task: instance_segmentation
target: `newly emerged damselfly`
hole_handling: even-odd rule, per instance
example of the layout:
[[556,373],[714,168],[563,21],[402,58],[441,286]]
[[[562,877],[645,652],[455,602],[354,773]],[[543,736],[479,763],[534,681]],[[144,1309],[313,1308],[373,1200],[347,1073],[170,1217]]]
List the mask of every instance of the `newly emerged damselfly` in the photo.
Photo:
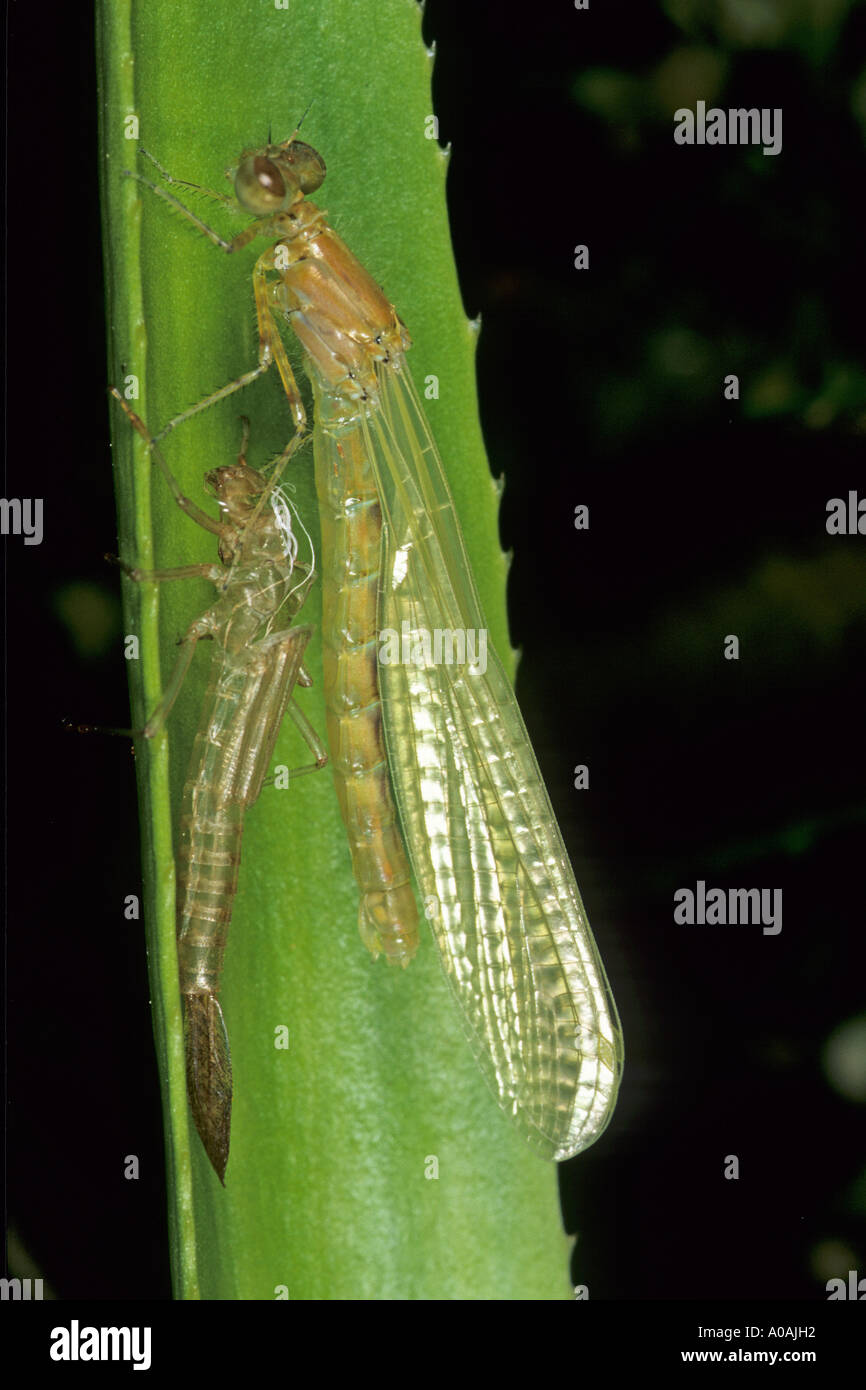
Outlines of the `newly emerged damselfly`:
[[[218,505],[222,518],[215,520],[185,497],[143,422],[112,388],[128,418],[148,444],[180,507],[193,521],[217,537],[220,561],[145,572],[123,563],[124,573],[137,582],[160,582],[193,577],[208,578],[217,588],[217,602],[191,624],[180,641],[181,650],[163,697],[142,732],[151,738],[161,729],[177,697],[199,641],[210,639],[215,643],[210,678],[184,789],[178,850],[177,935],[180,989],[184,1004],[187,1089],[194,1120],[211,1163],[223,1182],[229,1153],[232,1089],[230,1050],[219,997],[223,961],[237,885],[245,813],[261,793],[283,718],[288,711],[316,760],[287,774],[291,778],[321,767],[328,761],[321,743],[294,698],[295,686],[312,684],[302,662],[312,628],[292,625],[315,579],[313,563],[300,561],[291,505],[283,492],[246,463],[247,423],[236,464],[216,467],[205,474],[205,488]],[[278,470],[292,450],[291,443],[277,462]]]
[[446,477],[404,358],[411,341],[397,311],[308,196],[325,178],[325,162],[313,148],[294,138],[243,153],[233,174],[236,200],[256,220],[227,241],[162,187],[142,179],[225,252],[235,252],[260,235],[271,242],[252,270],[260,345],[258,365],[170,421],[161,434],[277,366],[295,420],[298,442],[307,428],[306,414],[276,320],[285,319],[303,347],[315,400],[314,453],[321,520],[326,701],[331,758],[361,895],[361,935],[369,949],[405,966],[417,949],[416,911],[403,848],[405,844],[441,956],[481,1066],[501,1106],[515,1116],[529,1139],[548,1156],[564,1159],[587,1147],[605,1128],[615,1103],[624,1055],[618,1017],[578,890],[510,683],[493,650],[477,659],[486,642],[486,627]]

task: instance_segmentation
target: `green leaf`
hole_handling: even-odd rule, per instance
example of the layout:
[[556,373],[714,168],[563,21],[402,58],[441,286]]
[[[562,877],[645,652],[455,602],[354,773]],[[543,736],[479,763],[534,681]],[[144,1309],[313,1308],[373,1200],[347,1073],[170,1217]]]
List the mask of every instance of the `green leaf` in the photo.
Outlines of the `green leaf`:
[[[139,756],[145,898],[156,1039],[165,1106],[172,1256],[177,1297],[379,1299],[567,1297],[567,1248],[558,1215],[555,1169],[531,1153],[490,1096],[475,1065],[429,934],[408,972],[372,963],[357,934],[358,897],[329,771],[302,779],[286,793],[268,787],[247,817],[239,889],[229,941],[222,997],[232,1047],[235,1093],[231,1151],[225,1189],[220,1188],[187,1115],[174,938],[173,829],[207,677],[207,653],[200,650],[168,726]],[[131,403],[153,429],[256,363],[256,339],[250,273],[262,242],[228,258],[123,170],[150,171],[136,149],[141,143],[174,177],[229,193],[222,173],[242,149],[288,136],[311,101],[302,136],[322,152],[330,172],[316,201],[397,306],[416,343],[409,359],[422,395],[429,375],[440,383],[428,415],[446,462],[495,645],[510,662],[504,606],[505,561],[497,537],[497,493],[483,452],[474,387],[475,330],[464,317],[451,253],[444,196],[446,160],[431,134],[430,59],[423,46],[415,0],[305,0],[238,6],[235,0],[104,1],[99,7],[102,166],[111,381],[121,389],[134,376],[141,394]],[[178,510],[140,442],[116,410],[114,428],[121,553],[144,568],[215,559],[213,541]],[[274,371],[246,390],[184,424],[166,440],[166,454],[186,493],[203,506],[202,474],[237,453],[242,412],[251,419],[250,463],[259,467],[282,450],[293,426]],[[126,630],[141,636],[141,661],[131,662],[135,726],[154,709],[169,673],[173,642],[212,601],[210,586],[197,580],[155,587],[125,584]],[[292,463],[295,502],[317,540],[311,452],[305,447]],[[175,190],[200,216],[230,235],[244,223],[192,189]],[[324,734],[319,639],[309,649],[314,689],[300,692],[304,710]],[[295,767],[309,757],[290,726],[282,731],[275,760]],[[317,588],[300,620],[319,622]],[[280,1029],[288,1029],[288,1049],[274,1045]]]

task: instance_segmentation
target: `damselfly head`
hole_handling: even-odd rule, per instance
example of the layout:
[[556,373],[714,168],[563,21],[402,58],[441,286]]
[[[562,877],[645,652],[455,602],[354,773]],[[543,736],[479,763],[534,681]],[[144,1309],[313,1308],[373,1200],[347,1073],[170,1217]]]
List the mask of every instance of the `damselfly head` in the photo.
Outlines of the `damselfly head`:
[[297,140],[290,140],[278,145],[268,145],[265,149],[247,152],[242,156],[235,175],[235,190],[238,200],[245,209],[256,216],[272,215],[287,210],[305,196],[319,188],[326,176],[325,162],[314,148]]
[[251,510],[255,501],[267,486],[266,479],[256,470],[244,465],[225,465],[209,471],[205,476],[204,483],[206,492],[215,498],[220,508],[232,514],[244,513]]

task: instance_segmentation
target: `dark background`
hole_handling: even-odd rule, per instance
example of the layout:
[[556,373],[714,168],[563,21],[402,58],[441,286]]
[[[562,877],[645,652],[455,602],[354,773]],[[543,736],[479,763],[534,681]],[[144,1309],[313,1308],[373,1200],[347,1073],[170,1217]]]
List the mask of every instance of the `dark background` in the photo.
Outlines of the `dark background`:
[[[628,1062],[619,1105],[604,1139],[560,1171],[567,1228],[580,1233],[573,1274],[597,1299],[823,1299],[826,1278],[865,1266],[862,1108],[831,1086],[821,1060],[830,1034],[863,1011],[863,715],[866,674],[866,537],[828,538],[824,526],[826,500],[866,486],[866,407],[862,197],[866,127],[866,12],[862,6],[767,3],[745,20],[726,3],[548,4],[520,11],[428,0],[424,34],[438,43],[434,96],[442,140],[454,144],[448,195],[466,312],[484,316],[478,359],[482,415],[493,471],[506,474],[501,537],[515,552],[509,591],[513,639],[524,651],[517,690],[580,879],[622,1016]],[[117,584],[100,559],[116,543],[107,434],[92,34],[85,7],[10,9],[8,478],[4,495],[46,497],[46,538],[39,549],[7,539],[8,1191],[12,1273],[44,1275],[57,1298],[169,1298],[164,1188],[119,1177],[116,1152],[138,1152],[145,1171],[162,1172],[161,1122],[140,931],[118,923],[117,903],[139,883],[134,765],[124,742],[63,736],[62,717],[122,723],[127,704]],[[671,112],[702,97],[711,105],[783,107],[783,152],[675,146]],[[784,930],[675,926],[672,893],[702,877],[710,885],[784,889]],[[721,659],[725,634],[740,635],[740,662]],[[590,766],[590,791],[572,790],[572,767]],[[590,271],[573,270],[575,244],[589,244]],[[590,531],[573,530],[576,504],[590,506]],[[739,375],[740,400],[722,399],[727,374]],[[739,1181],[722,1179],[727,1154],[740,1157]],[[863,1030],[851,1062],[864,1089]]]

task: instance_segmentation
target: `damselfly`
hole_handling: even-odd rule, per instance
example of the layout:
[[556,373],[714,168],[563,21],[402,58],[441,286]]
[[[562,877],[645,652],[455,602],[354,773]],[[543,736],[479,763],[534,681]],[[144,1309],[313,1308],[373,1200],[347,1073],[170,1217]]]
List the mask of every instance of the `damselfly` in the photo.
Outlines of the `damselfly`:
[[510,683],[493,651],[486,652],[486,628],[449,487],[404,358],[411,340],[396,310],[308,196],[322,184],[326,165],[315,149],[294,138],[243,153],[233,175],[236,200],[256,221],[228,242],[165,189],[142,179],[222,249],[233,253],[260,235],[272,243],[255,264],[253,282],[260,343],[258,365],[169,422],[165,431],[255,379],[276,362],[301,438],[308,424],[276,318],[287,320],[303,348],[315,399],[314,451],[323,540],[325,683],[332,762],[362,898],[361,935],[368,947],[405,966],[416,949],[415,909],[389,787],[395,791],[402,834],[446,972],[459,1002],[477,1057],[499,1103],[517,1118],[530,1140],[549,1156],[564,1160],[594,1141],[610,1119],[622,1070],[622,1040],[616,1010],[577,887]]
[[[245,812],[260,795],[283,718],[288,711],[316,760],[287,774],[290,778],[320,768],[328,761],[321,743],[294,699],[295,686],[312,684],[302,662],[312,628],[291,626],[314,580],[314,565],[300,560],[290,504],[284,493],[246,463],[248,428],[246,420],[237,464],[214,468],[205,475],[205,486],[223,515],[216,521],[186,498],[144,424],[115,390],[111,390],[132,423],[147,442],[181,508],[197,524],[218,537],[220,563],[146,571],[121,563],[126,574],[137,582],[159,582],[194,577],[211,579],[219,593],[215,605],[193,621],[180,641],[181,650],[163,698],[142,732],[150,738],[161,729],[176,699],[199,641],[210,638],[215,644],[210,679],[184,789],[178,852],[177,935],[180,988],[184,1003],[187,1086],[192,1115],[210,1161],[223,1182],[229,1153],[232,1089],[230,1050],[219,997],[222,967],[238,877]],[[294,448],[291,442],[275,465],[279,469]],[[256,505],[267,494],[267,506]]]

